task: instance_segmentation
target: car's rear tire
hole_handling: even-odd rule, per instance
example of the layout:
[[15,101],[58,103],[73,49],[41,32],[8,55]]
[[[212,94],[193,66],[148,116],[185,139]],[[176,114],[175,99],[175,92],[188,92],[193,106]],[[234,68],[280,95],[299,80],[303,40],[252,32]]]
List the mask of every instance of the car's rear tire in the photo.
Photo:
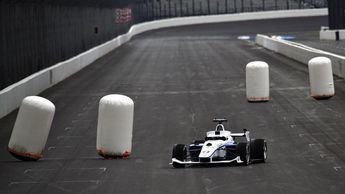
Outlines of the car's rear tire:
[[255,139],[251,140],[251,158],[258,162],[266,162],[267,158],[267,142],[263,139]]
[[[186,146],[183,144],[175,144],[173,147],[172,158],[174,158],[178,160],[183,161],[186,159],[187,151]],[[178,168],[184,168],[185,166],[185,164],[181,164],[176,162],[174,162],[172,163],[173,167]]]
[[251,158],[250,157],[250,146],[245,142],[240,142],[239,144],[238,142],[237,149],[237,153],[239,157],[240,155],[240,159],[244,162],[241,164],[245,165],[249,165],[250,163]]

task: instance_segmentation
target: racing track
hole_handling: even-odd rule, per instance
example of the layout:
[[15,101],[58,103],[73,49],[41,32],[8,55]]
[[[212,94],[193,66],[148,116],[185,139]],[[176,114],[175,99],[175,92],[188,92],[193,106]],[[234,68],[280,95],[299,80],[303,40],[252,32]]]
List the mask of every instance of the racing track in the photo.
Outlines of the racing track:
[[[270,32],[291,32],[319,30],[320,25],[327,25],[327,18],[323,17],[286,19],[192,26],[159,30],[142,34],[120,48],[112,52],[78,73],[41,94],[55,103],[57,110],[43,159],[38,162],[18,162],[5,151],[16,116],[15,112],[0,120],[1,131],[0,136],[0,193],[193,193],[345,193],[345,81],[336,78],[336,96],[329,100],[317,101],[309,97],[307,66],[258,47],[247,41],[237,40],[237,36],[241,35]],[[212,129],[214,125],[211,120],[214,116],[223,117],[230,119],[226,126],[233,131],[240,131],[244,128],[250,129],[252,137],[262,137],[268,139],[269,157],[267,164],[256,164],[246,167],[233,165],[229,166],[203,167],[180,169],[174,169],[169,165],[173,143],[187,143],[196,138],[203,138],[206,131]],[[120,93],[130,96],[135,102],[135,115],[133,149],[133,154],[129,159],[119,160],[104,160],[96,154],[95,148],[98,102],[101,97],[111,93]],[[272,100],[267,103],[248,103],[245,98],[245,65],[252,60],[264,60],[270,64],[271,96]]]

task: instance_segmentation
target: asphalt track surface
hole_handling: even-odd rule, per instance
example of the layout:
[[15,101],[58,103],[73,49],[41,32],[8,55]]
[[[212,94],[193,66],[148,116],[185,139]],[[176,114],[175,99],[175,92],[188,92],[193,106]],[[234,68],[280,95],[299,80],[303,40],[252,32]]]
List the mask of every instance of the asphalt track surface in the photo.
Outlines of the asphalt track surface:
[[[240,35],[253,35],[257,33],[285,33],[303,31],[318,30],[321,25],[327,25],[327,18],[323,17],[238,22],[164,29],[150,32],[141,35],[59,84],[40,94],[54,103],[57,109],[43,159],[37,162],[26,162],[18,161],[9,155],[6,149],[17,111],[0,120],[1,133],[0,172],[0,193],[312,193],[345,193],[345,81],[335,77],[336,96],[328,100],[317,101],[309,96],[308,77],[307,66],[259,47],[250,42],[236,39]],[[195,139],[204,138],[206,130],[212,130],[215,125],[211,121],[214,116],[228,118],[227,128],[235,132],[248,128],[253,138],[267,138],[269,149],[268,163],[247,166],[229,165],[196,167],[181,169],[175,169],[170,166],[172,146],[176,143],[188,143]],[[129,159],[106,160],[97,155],[95,146],[98,103],[101,97],[113,93],[126,94],[135,101],[135,113],[133,145],[133,153]],[[265,60],[270,66],[271,101],[265,103],[247,103],[245,95],[245,64],[255,60]]]

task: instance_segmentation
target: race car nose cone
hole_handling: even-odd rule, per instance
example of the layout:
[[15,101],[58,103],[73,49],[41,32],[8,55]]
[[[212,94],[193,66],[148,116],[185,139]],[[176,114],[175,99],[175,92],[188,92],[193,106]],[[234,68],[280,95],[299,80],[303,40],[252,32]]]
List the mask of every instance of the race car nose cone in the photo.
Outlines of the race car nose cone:
[[315,98],[316,99],[322,99],[329,98],[335,95],[333,79],[332,66],[331,60],[329,58],[325,57],[315,57],[310,60],[308,64],[309,74],[310,85],[311,91],[311,96]]
[[10,139],[8,146],[8,150],[12,155],[18,159],[23,160],[39,160],[42,156],[42,152],[46,144],[47,138],[49,134],[51,125],[55,112],[55,107],[53,103],[46,99],[41,97],[35,96],[30,96],[25,98],[24,98],[20,107],[17,117]]

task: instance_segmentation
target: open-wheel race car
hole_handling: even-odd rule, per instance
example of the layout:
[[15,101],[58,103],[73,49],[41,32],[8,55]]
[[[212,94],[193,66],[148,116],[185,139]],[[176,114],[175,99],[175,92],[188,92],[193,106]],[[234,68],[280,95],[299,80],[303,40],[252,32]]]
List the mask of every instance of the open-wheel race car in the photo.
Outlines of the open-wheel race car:
[[175,144],[173,147],[171,164],[176,168],[182,168],[187,165],[200,164],[207,164],[236,163],[244,165],[248,165],[253,162],[265,162],[267,158],[267,144],[265,139],[250,139],[249,131],[244,128],[242,133],[234,133],[227,131],[222,123],[227,121],[227,119],[218,119],[216,118],[212,120],[218,123],[214,131],[208,131],[205,140],[196,140],[189,145],[179,144]]

